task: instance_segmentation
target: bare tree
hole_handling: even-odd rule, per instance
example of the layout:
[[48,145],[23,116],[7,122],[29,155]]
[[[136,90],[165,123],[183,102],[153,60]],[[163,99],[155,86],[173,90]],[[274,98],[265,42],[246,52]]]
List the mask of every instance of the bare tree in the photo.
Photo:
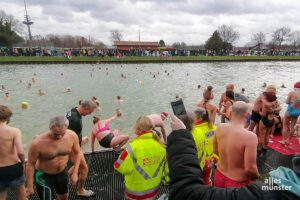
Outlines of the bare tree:
[[110,39],[112,42],[117,41],[121,41],[123,39],[123,35],[120,30],[114,29],[116,30],[112,30],[111,33]]
[[265,43],[266,39],[265,33],[261,32],[257,33],[256,33],[252,35],[252,40],[255,44],[256,45],[259,47],[260,50],[261,46],[261,45]]
[[275,30],[272,36],[272,42],[277,45],[279,50],[280,50],[283,42],[287,40],[290,34],[291,30],[290,28],[286,27],[282,27],[280,28]]
[[228,26],[224,24],[222,26],[218,27],[218,32],[223,41],[224,42],[229,43],[233,43],[237,40],[239,39],[239,33],[232,28],[232,26]]
[[296,49],[297,46],[300,45],[300,31],[295,31],[291,33],[290,34],[288,40],[290,41],[294,49]]

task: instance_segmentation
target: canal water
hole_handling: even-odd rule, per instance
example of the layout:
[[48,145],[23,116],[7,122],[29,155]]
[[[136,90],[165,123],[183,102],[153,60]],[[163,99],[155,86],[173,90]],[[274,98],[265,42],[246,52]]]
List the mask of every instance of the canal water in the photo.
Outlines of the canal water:
[[[197,103],[202,99],[203,90],[209,85],[213,85],[214,97],[213,103],[217,105],[226,83],[234,83],[236,92],[240,92],[245,87],[245,93],[253,104],[256,97],[265,89],[261,87],[265,81],[268,85],[272,84],[277,87],[279,103],[282,107],[281,115],[283,115],[286,108],[285,100],[289,91],[293,90],[293,85],[296,81],[300,81],[300,71],[299,62],[251,62],[229,63],[220,63],[164,64],[107,64],[89,65],[85,64],[47,65],[0,65],[0,84],[5,86],[7,90],[1,90],[0,104],[9,106],[13,112],[10,125],[19,128],[22,132],[24,147],[26,151],[30,142],[35,135],[47,131],[50,118],[57,115],[63,115],[73,107],[77,106],[79,100],[90,99],[93,95],[100,101],[101,111],[97,111],[90,116],[83,117],[83,136],[90,136],[92,128],[92,115],[99,116],[103,119],[110,118],[118,107],[122,111],[123,116],[110,124],[111,129],[119,129],[121,134],[128,134],[133,140],[134,136],[133,125],[139,116],[162,112],[173,113],[169,103],[174,100],[176,95],[183,99],[186,109],[191,110],[195,108]],[[27,101],[31,107],[27,110],[21,110],[20,106],[22,101]],[[8,102],[3,100],[5,92],[9,92],[12,99]],[[125,101],[119,106],[115,101],[118,94]],[[37,93],[39,89],[45,90],[46,95],[40,97]],[[83,147],[86,151],[90,151],[90,145],[88,144]],[[73,92],[63,93],[69,86]],[[170,132],[169,121],[166,121],[167,131]],[[27,88],[28,82],[32,83],[32,88]],[[280,88],[283,82],[287,88]],[[100,149],[99,145],[95,143],[96,149]],[[19,83],[19,79],[23,79],[23,83]],[[121,78],[122,73],[127,79]],[[201,89],[196,88],[201,84]],[[217,118],[217,124],[221,120]],[[34,76],[35,82],[31,81]]]

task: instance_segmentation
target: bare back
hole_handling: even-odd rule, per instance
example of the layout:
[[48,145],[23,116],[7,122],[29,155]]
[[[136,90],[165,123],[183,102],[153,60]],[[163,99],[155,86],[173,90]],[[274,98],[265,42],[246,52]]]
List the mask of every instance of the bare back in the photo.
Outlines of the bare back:
[[164,126],[164,124],[163,120],[162,120],[160,115],[158,114],[152,114],[147,116],[149,118],[150,118],[151,121],[154,127],[160,127]]
[[229,178],[233,180],[240,181],[248,181],[249,177],[246,168],[249,163],[256,164],[256,154],[257,138],[255,134],[245,129],[241,126],[233,125],[233,122],[225,124],[220,124],[215,133],[215,139],[214,144],[217,149],[217,153],[219,156],[219,160],[217,166],[218,170],[223,174]]
[[21,133],[19,129],[8,126],[4,125],[0,127],[0,139],[1,143],[0,148],[0,167],[7,166],[15,164],[19,161],[18,153],[16,145],[17,145],[23,150],[21,142]]

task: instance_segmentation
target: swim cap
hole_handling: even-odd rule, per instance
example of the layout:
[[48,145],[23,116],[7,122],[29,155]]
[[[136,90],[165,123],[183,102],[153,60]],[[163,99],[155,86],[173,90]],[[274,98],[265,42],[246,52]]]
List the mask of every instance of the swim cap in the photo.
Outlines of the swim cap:
[[267,87],[265,92],[270,93],[276,94],[276,87],[273,85],[271,85]]
[[161,112],[161,116],[167,118],[168,116],[168,114],[164,112]]
[[296,82],[294,85],[294,89],[300,89],[300,82]]
[[25,101],[20,104],[24,105],[28,105],[28,102],[25,102]]

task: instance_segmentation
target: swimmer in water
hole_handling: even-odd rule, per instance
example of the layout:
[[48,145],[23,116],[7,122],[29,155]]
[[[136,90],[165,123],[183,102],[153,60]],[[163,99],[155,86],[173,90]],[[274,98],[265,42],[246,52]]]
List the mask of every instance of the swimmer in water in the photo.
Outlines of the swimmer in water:
[[283,84],[282,83],[281,88],[285,88],[287,87]]
[[4,98],[5,101],[10,101],[10,96],[9,92],[6,92]]
[[123,102],[123,101],[120,96],[117,96],[117,99],[114,101],[118,104],[122,104]]
[[59,75],[63,76],[65,74],[62,73]]
[[245,90],[246,89],[242,88],[240,93],[243,94],[245,94]]
[[66,93],[71,93],[72,91],[70,87],[69,87],[63,92]]
[[39,89],[37,93],[37,94],[41,96],[46,94],[46,92],[41,89]]
[[202,88],[201,87],[201,85],[198,85],[198,89]]
[[25,101],[21,103],[21,109],[24,110],[29,108],[29,106],[28,102],[25,102]]
[[176,95],[175,100],[179,100],[180,99],[178,95],[177,97]]
[[2,90],[5,90],[6,88],[3,84],[2,86]]
[[27,88],[32,88],[32,86],[30,82],[29,82],[27,86]]
[[267,85],[265,81],[262,86],[262,87],[266,87]]
[[34,76],[32,79],[33,84],[35,81]]
[[19,79],[19,83],[22,83],[23,82],[22,79]]
[[153,74],[153,78],[156,78],[155,74],[154,76]]

